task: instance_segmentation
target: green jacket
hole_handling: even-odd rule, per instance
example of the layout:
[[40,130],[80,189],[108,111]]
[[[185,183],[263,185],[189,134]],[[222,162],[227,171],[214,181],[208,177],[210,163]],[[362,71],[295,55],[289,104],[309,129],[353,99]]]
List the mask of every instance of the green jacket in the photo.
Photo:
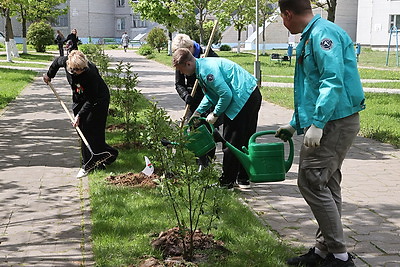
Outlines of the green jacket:
[[219,116],[225,113],[229,119],[233,120],[245,104],[253,91],[257,87],[257,82],[256,78],[240,66],[237,64],[227,59],[213,57],[215,58],[202,58],[196,59],[196,77],[203,89],[205,95],[204,96],[196,111],[202,113],[209,109],[212,105],[215,107],[213,113]]
[[365,109],[364,98],[364,94],[357,66],[357,62],[353,43],[351,39],[345,31],[335,24],[316,15],[313,19],[302,32],[301,39],[296,49],[296,63],[294,83],[294,95],[295,111],[290,123],[300,135],[303,129],[313,124],[319,128],[323,128],[328,121],[344,118],[364,109]]

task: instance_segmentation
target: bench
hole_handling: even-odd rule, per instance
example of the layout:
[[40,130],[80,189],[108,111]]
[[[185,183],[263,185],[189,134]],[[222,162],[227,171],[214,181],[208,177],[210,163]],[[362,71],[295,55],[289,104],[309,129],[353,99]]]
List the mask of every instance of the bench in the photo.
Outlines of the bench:
[[271,61],[276,61],[280,63],[285,62],[287,62],[291,63],[291,57],[287,55],[281,55],[277,53],[272,53],[271,56]]
[[116,38],[103,38],[103,44],[107,45],[108,44],[117,44],[116,40],[114,39]]

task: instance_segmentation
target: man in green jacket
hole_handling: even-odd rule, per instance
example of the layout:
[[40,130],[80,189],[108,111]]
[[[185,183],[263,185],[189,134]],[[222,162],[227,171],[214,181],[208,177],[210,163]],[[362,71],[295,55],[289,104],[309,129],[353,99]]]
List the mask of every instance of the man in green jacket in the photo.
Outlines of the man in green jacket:
[[289,259],[287,264],[297,266],[355,266],[346,248],[341,220],[341,209],[342,203],[340,183],[342,179],[341,166],[346,155],[359,130],[360,125],[358,112],[364,109],[364,95],[358,71],[356,57],[352,40],[343,29],[317,15],[313,16],[310,0],[279,0],[279,5],[284,25],[293,34],[301,33],[301,38],[296,50],[296,62],[294,84],[294,114],[289,124],[278,129],[276,136],[285,141],[292,136],[295,131],[299,134],[305,133],[304,140],[300,153],[298,180],[298,185],[302,195],[310,207],[318,223],[319,228],[317,232],[315,247],[311,248],[308,253],[301,256]]
[[[204,96],[193,116],[199,116],[213,106],[214,110],[208,115],[206,119],[209,123],[214,124],[220,116],[224,116],[223,121],[223,135],[224,139],[240,150],[242,146],[247,146],[251,136],[256,130],[257,126],[258,114],[261,104],[262,97],[257,85],[257,80],[252,75],[237,64],[227,59],[214,57],[206,58],[195,58],[187,48],[178,48],[173,55],[173,66],[183,74],[188,75],[195,74],[204,92]],[[223,169],[223,173],[220,179],[220,185],[232,189],[236,181],[241,188],[246,188],[250,187],[249,179],[247,174],[243,167],[233,153],[226,147],[224,147]]]

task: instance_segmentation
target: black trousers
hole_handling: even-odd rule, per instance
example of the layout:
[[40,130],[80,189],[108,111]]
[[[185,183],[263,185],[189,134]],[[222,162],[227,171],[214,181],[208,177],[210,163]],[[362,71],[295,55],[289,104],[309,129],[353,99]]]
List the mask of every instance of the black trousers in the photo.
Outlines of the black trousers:
[[59,52],[60,56],[64,56],[64,49],[63,44],[58,44]]
[[[258,117],[258,113],[261,106],[262,97],[258,87],[257,87],[250,96],[248,100],[236,117],[232,120],[225,115],[224,114],[223,135],[224,139],[235,147],[241,150],[242,146],[248,146],[248,142],[251,136],[256,132]],[[225,185],[234,183],[236,180],[241,181],[248,181],[249,179],[245,170],[242,165],[233,153],[224,145],[223,150],[224,154],[223,159],[223,174],[220,179],[221,184]]]
[[[98,104],[86,115],[81,117],[79,126],[83,134],[87,140],[90,146],[94,153],[98,153],[107,151],[111,153],[112,157],[108,159],[105,163],[110,164],[115,161],[118,155],[118,150],[106,144],[105,137],[105,133],[106,121],[108,113],[108,104],[104,103],[102,104]],[[85,164],[92,156],[89,150],[86,146],[82,140],[81,142],[81,146],[82,164]]]

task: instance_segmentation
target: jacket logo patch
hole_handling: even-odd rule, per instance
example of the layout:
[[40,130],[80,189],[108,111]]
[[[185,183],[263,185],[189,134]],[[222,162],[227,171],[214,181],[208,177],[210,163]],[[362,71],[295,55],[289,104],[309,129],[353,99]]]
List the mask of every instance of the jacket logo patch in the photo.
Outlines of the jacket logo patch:
[[333,46],[333,41],[331,39],[325,38],[320,42],[320,45],[322,49],[327,51],[331,49]]
[[208,74],[207,77],[207,81],[209,82],[213,82],[214,80],[214,76],[212,74]]

